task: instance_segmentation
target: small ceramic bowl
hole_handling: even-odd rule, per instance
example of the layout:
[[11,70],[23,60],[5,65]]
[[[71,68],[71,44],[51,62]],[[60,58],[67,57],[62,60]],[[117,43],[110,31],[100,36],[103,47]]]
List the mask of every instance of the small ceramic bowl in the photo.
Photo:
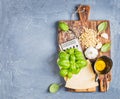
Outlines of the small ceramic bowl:
[[[96,60],[94,65],[94,69],[97,75],[98,73],[98,75],[101,74],[107,74],[109,71],[110,73],[110,71],[112,68],[113,63],[111,58],[106,56],[102,56],[100,57]],[[95,65],[98,60],[100,60],[104,61],[106,66],[104,70],[103,71],[99,71],[97,70]]]

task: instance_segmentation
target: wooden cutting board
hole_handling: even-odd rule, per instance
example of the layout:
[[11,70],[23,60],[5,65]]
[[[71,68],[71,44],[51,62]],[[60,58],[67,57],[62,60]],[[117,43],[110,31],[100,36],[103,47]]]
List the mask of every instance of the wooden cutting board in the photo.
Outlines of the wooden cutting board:
[[[63,20],[61,21],[67,23],[69,27],[75,28],[75,31],[74,31],[77,37],[79,37],[81,34],[81,27],[83,27],[83,26],[93,30],[98,31],[97,28],[99,24],[103,22],[107,22],[108,24],[107,29],[104,31],[108,34],[108,38],[107,40],[103,38],[100,35],[99,38],[102,43],[103,44],[109,42],[111,42],[110,35],[110,24],[108,20],[88,20],[89,15],[90,11],[90,6],[86,5],[82,5],[78,6],[78,7],[77,11],[80,18],[80,20]],[[99,87],[101,88],[99,88],[101,92],[104,92],[108,90],[110,81],[111,81],[111,72],[107,73],[109,74],[104,75],[100,75],[99,78]],[[76,38],[74,37],[76,36],[71,33],[65,33],[58,29],[58,44],[60,44],[70,40],[74,38]],[[77,88],[77,90],[73,89],[68,89],[68,91],[77,92],[94,92],[96,91],[96,87],[91,88],[85,89],[81,90],[83,89],[78,90]],[[99,51],[99,53],[98,57],[105,55],[109,57],[110,57],[110,51],[108,52],[103,53]],[[85,49],[82,45],[82,47],[83,53]],[[95,60],[90,61],[94,64]]]

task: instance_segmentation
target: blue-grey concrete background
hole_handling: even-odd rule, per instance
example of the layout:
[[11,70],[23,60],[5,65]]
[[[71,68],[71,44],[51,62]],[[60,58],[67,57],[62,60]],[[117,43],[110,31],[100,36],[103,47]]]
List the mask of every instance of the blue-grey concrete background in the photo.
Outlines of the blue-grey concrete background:
[[[0,0],[0,99],[119,99],[120,97],[120,39],[120,0]],[[50,84],[54,82],[58,83],[62,81],[61,77],[59,77],[58,72],[59,70],[56,64],[57,54],[57,34],[56,30],[57,26],[56,24],[58,20],[70,20],[71,13],[73,12],[76,5],[79,4],[87,4],[91,5],[91,12],[90,19],[96,19],[94,20],[102,19],[106,19],[110,20],[111,24],[112,52],[112,58],[114,62],[113,71],[113,76],[109,91],[105,93],[96,92],[94,93],[75,93],[67,92],[63,87],[55,94],[51,94],[47,91]]]

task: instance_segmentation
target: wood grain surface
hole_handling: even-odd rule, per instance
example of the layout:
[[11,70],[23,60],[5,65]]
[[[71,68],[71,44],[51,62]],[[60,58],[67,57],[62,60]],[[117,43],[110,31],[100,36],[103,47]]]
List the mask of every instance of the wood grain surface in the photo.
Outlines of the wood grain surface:
[[[88,20],[89,15],[90,11],[90,7],[86,5],[81,5],[83,6],[79,6],[78,9],[78,13],[80,17],[80,20],[76,21],[77,20],[71,20],[65,21],[67,20],[62,20],[62,21],[67,23],[71,29],[72,28],[74,30],[75,35],[74,34],[70,33],[65,33],[58,29],[58,44],[60,44],[70,40],[76,37],[75,36],[76,35],[79,39],[80,34],[81,36],[82,27],[86,27],[87,28],[92,29],[98,32],[97,28],[100,23],[103,22],[107,22],[108,24],[107,29],[105,31],[108,35],[108,39],[105,39],[100,36],[98,36],[99,40],[103,43],[102,44],[109,42],[111,42],[110,35],[110,24],[108,20]],[[112,75],[110,71],[108,74],[104,75],[99,75],[99,87],[101,88],[99,88],[101,92],[104,92],[108,90],[110,81],[111,81],[111,77]],[[85,89],[81,90],[83,89],[78,90],[72,89],[68,89],[68,91],[77,92],[94,92],[96,91],[96,87],[91,88]],[[106,56],[110,57],[110,51],[104,53],[100,52],[100,51],[99,49],[99,53],[98,57],[105,55]],[[85,51],[85,47],[83,45],[82,48],[83,52]],[[94,65],[95,60],[91,60],[91,61]],[[85,11],[81,13],[81,10],[83,10]]]

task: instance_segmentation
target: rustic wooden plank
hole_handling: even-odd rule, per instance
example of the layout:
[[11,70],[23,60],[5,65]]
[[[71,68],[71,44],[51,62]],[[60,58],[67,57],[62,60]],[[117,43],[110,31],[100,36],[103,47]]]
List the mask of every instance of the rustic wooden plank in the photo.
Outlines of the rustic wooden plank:
[[[81,32],[80,27],[83,26],[81,27],[86,27],[94,30],[97,31],[97,29],[98,25],[102,22],[107,22],[108,24],[108,26],[105,32],[108,34],[109,39],[107,40],[103,38],[99,35],[99,37],[98,37],[103,44],[109,42],[111,42],[110,35],[110,24],[108,20],[85,20],[89,17],[85,17],[86,18],[81,18],[82,20],[75,21],[71,20],[73,21],[69,20],[71,21],[62,20],[65,22],[70,26],[68,27],[73,27],[74,32],[75,32],[77,37],[79,37],[81,33],[79,32]],[[100,91],[103,92],[107,91],[109,87],[109,84],[111,80],[111,77],[112,75],[110,71],[109,73],[105,75],[101,75],[99,76],[100,84],[99,82],[100,87]],[[72,34],[63,33],[62,31],[58,30],[58,44],[60,44],[64,42],[68,41],[74,38],[75,36],[71,33]],[[77,92],[94,92],[96,91],[96,87],[92,87],[94,88],[82,89],[76,90],[72,89],[68,89],[68,91]],[[106,56],[110,57],[110,51],[109,51],[105,53],[100,52],[100,51],[99,49],[99,53],[98,57],[105,55]],[[85,49],[82,45],[82,50],[84,51]],[[90,61],[93,63],[96,61],[94,60]],[[80,12],[79,15],[81,15]],[[87,9],[89,9],[88,7]],[[81,16],[83,17],[85,16]]]

